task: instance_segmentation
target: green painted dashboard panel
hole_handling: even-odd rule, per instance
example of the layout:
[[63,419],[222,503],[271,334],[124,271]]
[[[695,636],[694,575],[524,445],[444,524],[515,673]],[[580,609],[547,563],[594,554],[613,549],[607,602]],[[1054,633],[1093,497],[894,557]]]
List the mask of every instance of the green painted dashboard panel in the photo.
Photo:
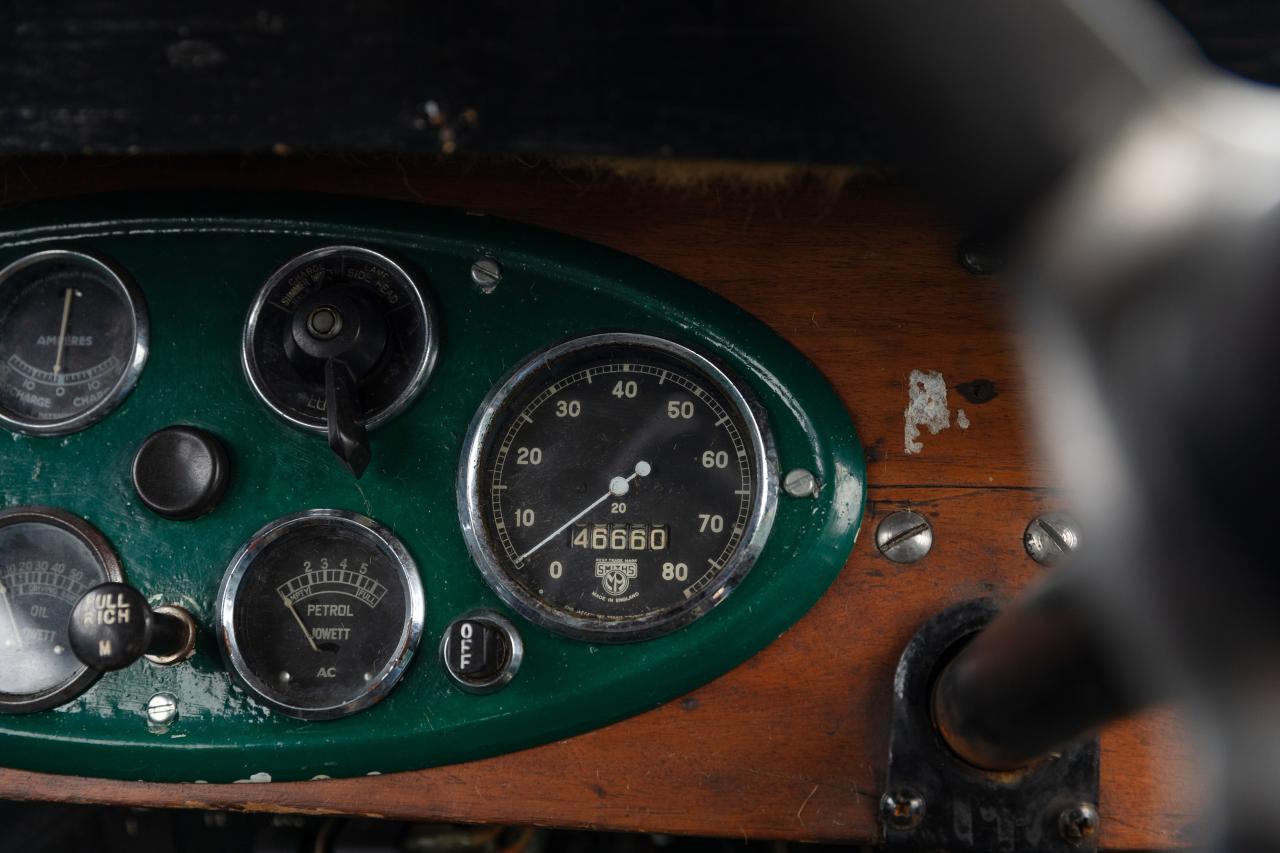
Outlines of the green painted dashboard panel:
[[[40,248],[78,248],[109,257],[133,276],[151,308],[152,352],[137,388],[119,409],[89,430],[62,438],[0,434],[0,503],[55,505],[87,518],[113,543],[129,580],[153,600],[185,604],[203,626],[193,659],[167,668],[143,662],[107,675],[82,696],[55,710],[0,717],[0,765],[48,772],[154,781],[276,781],[382,773],[467,761],[568,737],[655,707],[720,675],[772,642],[815,603],[842,568],[857,536],[865,495],[864,455],[844,405],[813,365],[761,322],[704,289],[643,262],[593,244],[488,217],[402,204],[335,197],[198,194],[98,196],[0,211],[0,266]],[[750,386],[767,409],[782,470],[808,467],[822,484],[816,499],[781,496],[773,530],[756,566],[728,600],[694,624],[659,639],[628,645],[593,645],[553,635],[511,614],[481,580],[460,533],[454,489],[463,436],[479,402],[502,373],[528,354],[563,339],[605,328],[661,334],[711,354]],[[226,675],[211,627],[216,588],[234,551],[267,520],[316,506],[364,512],[395,530],[418,561],[427,597],[426,634],[402,682],[382,703],[346,719],[313,723],[287,718],[253,702]],[[373,433],[374,463],[360,482],[341,470],[321,437],[296,430],[268,413],[248,388],[239,361],[240,336],[249,304],[264,280],[288,258],[336,241],[369,245],[405,263],[438,308],[441,332],[438,365],[424,392],[406,413]],[[131,457],[145,435],[175,422],[200,426],[222,437],[232,453],[232,484],[218,510],[196,521],[165,521],[140,505],[128,480]],[[435,652],[442,632],[451,619],[478,606],[502,611],[518,625],[525,643],[525,659],[517,678],[503,691],[479,697],[451,686]],[[166,732],[149,732],[143,706],[159,690],[177,695],[181,716]],[[484,294],[469,279],[470,264],[485,254],[499,259],[505,275],[494,293]]]

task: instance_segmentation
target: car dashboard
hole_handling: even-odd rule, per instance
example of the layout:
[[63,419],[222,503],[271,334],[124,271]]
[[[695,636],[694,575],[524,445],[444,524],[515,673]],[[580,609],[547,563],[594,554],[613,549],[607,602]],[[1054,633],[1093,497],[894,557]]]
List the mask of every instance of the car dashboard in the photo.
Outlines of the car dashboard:
[[[35,436],[15,425],[1,448],[5,513],[52,507],[102,536],[139,613],[173,605],[192,616],[195,644],[172,663],[147,648],[40,709],[0,716],[5,798],[598,828],[841,842],[877,835],[895,663],[914,630],[935,613],[972,598],[1006,599],[1049,571],[1025,544],[1029,525],[1068,507],[1036,452],[1002,284],[959,248],[961,237],[904,188],[867,174],[797,172],[781,187],[711,179],[677,191],[657,177],[516,164],[374,161],[343,165],[286,157],[238,162],[239,187],[226,185],[227,162],[186,160],[178,177],[145,158],[87,171],[29,162],[29,189],[0,225],[0,266],[57,251],[117,276],[146,301],[147,356],[130,392],[92,424],[73,432]],[[1107,847],[1173,845],[1196,807],[1191,791],[1166,783],[1191,762],[1177,717],[1157,711],[1109,729],[1102,741],[1101,797],[1130,820],[1103,823]],[[376,377],[396,358],[409,400],[361,436],[328,419],[342,404],[341,375],[286,352],[296,317],[327,334],[325,307],[376,326],[378,292],[407,295],[414,328],[367,368]],[[165,428],[181,454],[211,459],[182,492],[149,499],[188,518],[164,516],[138,492],[136,457]],[[307,386],[296,411],[255,374],[255,359]],[[100,623],[126,592],[89,601],[89,658],[114,626]],[[372,290],[355,309],[307,294],[327,282]],[[55,284],[36,337],[59,337],[67,286]],[[69,614],[82,599],[59,588],[46,607]],[[10,603],[46,606],[7,576]],[[280,315],[268,337],[252,322],[267,309]],[[529,585],[526,564],[546,574]]]

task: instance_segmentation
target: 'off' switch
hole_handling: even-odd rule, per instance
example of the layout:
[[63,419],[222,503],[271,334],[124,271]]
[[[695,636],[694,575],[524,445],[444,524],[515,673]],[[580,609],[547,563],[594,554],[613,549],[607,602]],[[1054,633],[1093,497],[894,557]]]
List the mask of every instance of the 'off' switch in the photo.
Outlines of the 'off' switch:
[[513,678],[523,656],[522,642],[513,625],[504,618],[492,612],[482,611],[468,614],[452,622],[445,632],[440,649],[442,662],[451,679],[463,690],[474,693],[487,693],[501,688]]

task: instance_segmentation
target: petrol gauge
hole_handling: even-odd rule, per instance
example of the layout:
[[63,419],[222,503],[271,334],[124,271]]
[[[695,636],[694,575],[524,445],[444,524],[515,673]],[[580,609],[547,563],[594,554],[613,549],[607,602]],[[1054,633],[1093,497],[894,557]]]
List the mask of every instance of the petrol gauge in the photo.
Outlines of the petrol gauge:
[[102,583],[122,581],[120,563],[104,537],[86,521],[60,510],[46,507],[24,506],[0,511],[0,712],[33,712],[65,703],[90,687],[100,674],[81,663],[71,651],[67,632],[71,610],[86,591]]
[[350,715],[382,699],[399,681],[414,652],[422,634],[425,602],[417,567],[402,543],[387,528],[364,516],[342,510],[315,509],[279,518],[258,531],[234,557],[217,593],[218,633],[223,654],[238,682],[262,703],[285,714],[304,719],[329,719]]
[[459,513],[467,544],[484,577],[503,600],[527,618],[554,631],[580,639],[609,642],[648,639],[687,624],[723,601],[754,563],[769,533],[777,498],[777,463],[765,416],[747,389],[705,356],[673,341],[641,334],[612,333],[581,337],[532,356],[501,381],[481,405],[467,437],[458,480]]
[[433,309],[405,268],[380,253],[354,246],[327,246],[293,258],[267,280],[250,309],[243,334],[242,359],[245,373],[255,393],[271,411],[298,428],[327,434],[331,448],[352,473],[360,477],[372,458],[367,431],[385,423],[407,407],[423,388],[433,367],[438,342]]
[[101,419],[124,400],[136,383],[147,357],[149,332],[146,305],[139,291],[126,276],[104,261],[77,251],[49,250],[27,255],[0,271],[0,424],[15,431],[31,434],[63,434],[78,431]]

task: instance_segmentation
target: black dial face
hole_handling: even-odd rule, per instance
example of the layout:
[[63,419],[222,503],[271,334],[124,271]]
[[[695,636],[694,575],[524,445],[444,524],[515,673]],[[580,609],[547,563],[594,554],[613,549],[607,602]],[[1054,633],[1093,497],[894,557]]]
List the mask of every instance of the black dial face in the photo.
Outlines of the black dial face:
[[334,320],[336,308],[324,302],[324,294],[334,294],[349,311],[354,304],[370,315],[365,319],[378,327],[379,340],[386,336],[372,364],[362,366],[358,387],[362,421],[374,427],[404,409],[422,388],[433,365],[436,341],[432,315],[418,287],[401,267],[376,252],[356,247],[329,247],[304,254],[288,263],[265,284],[248,316],[243,347],[244,367],[254,391],[274,412],[298,426],[318,431],[326,429],[326,400],[323,370],[309,366],[290,349],[295,314],[301,311],[315,315],[312,328],[325,334],[341,335],[342,319]]
[[320,509],[279,520],[261,531],[233,562],[219,596],[222,642],[235,674],[260,700],[290,715],[307,718],[331,718],[355,712],[384,696],[400,677],[420,637],[424,605],[417,570],[401,544],[384,528],[355,514]]
[[17,430],[36,433],[63,433],[80,429],[96,421],[122,400],[136,380],[146,354],[146,317],[139,293],[100,261],[78,253],[51,250],[26,257],[0,272],[0,423]]
[[490,579],[526,615],[570,635],[603,640],[639,639],[675,628],[719,602],[746,571],[763,541],[772,512],[769,458],[759,416],[747,405],[740,389],[702,357],[669,342],[639,336],[603,335],[566,345],[549,358],[541,356],[507,383],[490,421],[477,436],[468,499],[475,516],[473,550]]
[[68,701],[91,684],[95,677],[71,652],[68,637],[68,621],[72,608],[87,590],[104,582],[120,580],[119,568],[99,534],[81,520],[57,511],[39,508],[17,508],[0,512],[0,711],[35,711]]

